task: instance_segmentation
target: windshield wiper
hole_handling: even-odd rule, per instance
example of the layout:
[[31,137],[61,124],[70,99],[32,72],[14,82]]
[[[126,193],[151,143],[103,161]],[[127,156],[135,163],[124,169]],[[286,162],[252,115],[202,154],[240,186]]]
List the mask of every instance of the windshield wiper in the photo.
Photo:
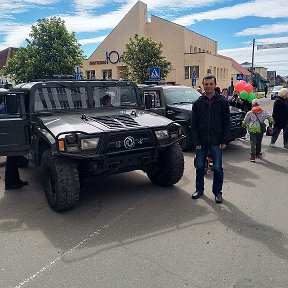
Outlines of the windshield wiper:
[[174,105],[179,104],[192,104],[192,102],[186,101],[182,101],[180,102],[171,103]]

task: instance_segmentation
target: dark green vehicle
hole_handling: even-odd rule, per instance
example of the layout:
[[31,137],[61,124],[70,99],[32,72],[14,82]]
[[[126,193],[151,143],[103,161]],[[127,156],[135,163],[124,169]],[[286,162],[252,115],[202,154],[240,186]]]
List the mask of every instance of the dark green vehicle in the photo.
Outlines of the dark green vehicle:
[[[141,101],[137,86],[131,82],[123,81],[47,80],[21,84],[6,92],[1,92],[1,101],[4,107],[0,116],[0,155],[21,155],[29,153],[35,166],[41,167],[42,182],[47,200],[52,209],[56,211],[64,211],[73,207],[79,198],[80,185],[85,177],[92,176],[109,175],[136,170],[144,170],[152,182],[161,186],[170,186],[176,183],[181,179],[184,169],[184,158],[178,142],[183,138],[179,124],[166,118],[144,110]],[[14,111],[4,110],[8,103],[13,103]]]

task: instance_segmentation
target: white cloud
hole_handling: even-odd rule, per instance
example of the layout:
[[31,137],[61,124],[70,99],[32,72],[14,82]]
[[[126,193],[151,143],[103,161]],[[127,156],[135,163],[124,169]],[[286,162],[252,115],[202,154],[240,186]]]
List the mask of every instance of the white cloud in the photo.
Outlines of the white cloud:
[[195,23],[197,21],[209,20],[224,19],[237,19],[250,16],[260,17],[277,18],[287,18],[288,16],[287,12],[288,6],[288,1],[284,0],[270,1],[272,0],[257,0],[249,2],[243,3],[228,7],[212,10],[206,12],[188,15],[177,18],[173,22],[184,26],[188,26]]
[[259,35],[278,34],[283,33],[287,33],[288,31],[288,23],[283,23],[279,24],[279,23],[277,24],[267,25],[263,25],[259,27],[255,28],[248,28],[235,34],[236,36],[240,36]]
[[0,45],[0,50],[4,50],[8,47],[19,47],[24,42],[27,37],[28,39],[29,34],[31,31],[31,26],[29,25],[10,23],[0,23],[2,31],[0,32],[4,32],[6,35],[4,40]]
[[[260,66],[268,68],[268,70],[272,71],[276,70],[276,73],[284,76],[288,75],[288,48],[277,48],[273,49],[257,50],[255,47],[254,54],[254,60],[255,66]],[[240,48],[230,49],[219,50],[218,53],[232,58],[239,63],[249,62],[252,63],[252,54],[253,50],[251,45],[251,47]]]
[[83,45],[95,43],[99,43],[103,42],[103,40],[108,36],[106,35],[104,36],[96,37],[94,38],[82,39],[78,41],[81,45]]
[[17,14],[28,11],[36,7],[37,6],[44,6],[58,2],[58,0],[8,0],[10,1],[5,0],[1,0],[0,3],[0,8],[1,6],[0,13],[0,18],[12,18]]

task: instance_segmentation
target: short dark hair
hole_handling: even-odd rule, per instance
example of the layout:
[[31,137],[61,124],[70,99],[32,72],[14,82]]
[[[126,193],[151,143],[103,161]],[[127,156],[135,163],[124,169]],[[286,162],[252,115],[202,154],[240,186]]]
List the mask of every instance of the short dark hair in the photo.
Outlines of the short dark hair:
[[204,80],[209,79],[214,79],[215,84],[217,84],[216,77],[213,75],[208,75],[204,77],[202,81],[202,84],[204,84]]

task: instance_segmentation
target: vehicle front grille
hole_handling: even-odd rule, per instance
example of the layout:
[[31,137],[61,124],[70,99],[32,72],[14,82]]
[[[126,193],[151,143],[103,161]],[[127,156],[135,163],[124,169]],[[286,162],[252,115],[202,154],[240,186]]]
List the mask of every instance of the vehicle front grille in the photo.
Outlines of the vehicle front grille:
[[155,140],[150,130],[142,130],[140,131],[131,131],[127,132],[127,131],[120,133],[119,132],[111,134],[107,137],[107,144],[105,147],[105,153],[110,154],[132,153],[134,151],[154,149],[155,145]]
[[95,121],[99,122],[104,125],[110,128],[124,128],[139,127],[140,125],[129,115],[113,115],[111,116],[104,116],[92,117]]

